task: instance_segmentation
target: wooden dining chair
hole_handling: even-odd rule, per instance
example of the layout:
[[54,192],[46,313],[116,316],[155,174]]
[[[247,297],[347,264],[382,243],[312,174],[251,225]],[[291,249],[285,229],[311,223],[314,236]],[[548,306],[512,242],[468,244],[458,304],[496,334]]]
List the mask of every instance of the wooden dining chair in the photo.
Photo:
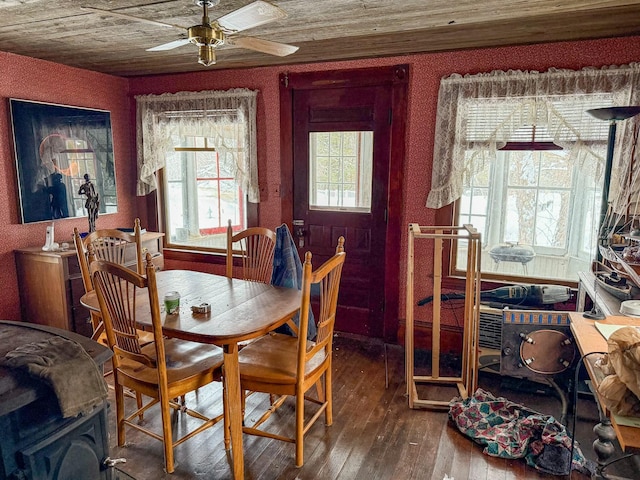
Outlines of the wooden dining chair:
[[[74,228],[74,241],[85,292],[93,291],[93,285],[89,270],[89,263],[95,259],[105,260],[124,265],[132,260],[126,256],[135,250],[136,273],[143,275],[144,271],[142,251],[140,219],[136,218],[134,222],[133,234],[115,229],[101,229],[90,233],[82,238],[77,228]],[[93,331],[92,339],[98,340],[104,332],[102,321],[99,313],[91,312],[91,319]],[[128,246],[134,244],[133,249]],[[149,335],[148,340],[153,340]]]
[[[90,233],[83,238],[75,227],[73,237],[84,287],[86,293],[94,290],[93,283],[89,269],[90,263],[96,259],[112,261],[123,265],[131,261],[126,250],[135,252],[135,257],[136,270],[138,274],[144,274],[142,252],[140,219],[136,218],[134,222],[133,234],[115,229],[100,229]],[[90,311],[90,317],[93,332],[91,338],[100,343],[107,345],[107,340],[103,321],[100,312]],[[153,339],[153,333],[140,330],[139,335],[143,343],[151,343]],[[138,407],[142,407],[142,396],[138,393],[127,391],[126,395],[135,397]],[[114,370],[105,370],[105,377],[112,374]],[[129,246],[133,244],[133,249]]]
[[133,233],[126,232],[118,229],[100,229],[90,233],[84,237],[83,242],[85,246],[91,244],[94,252],[95,258],[101,260],[105,260],[123,265],[130,262],[131,258],[127,258],[127,253],[131,251],[128,247],[129,243],[134,245],[135,254],[136,272],[142,275],[145,269],[142,251],[141,230],[140,221],[137,217],[134,221]]
[[[77,255],[79,266],[81,272],[85,293],[87,293],[94,290],[89,271],[88,262],[88,252],[84,245],[78,229],[74,227],[74,232],[73,237]],[[92,326],[92,340],[99,341],[101,335],[104,337],[104,330],[101,317],[98,312],[90,311],[90,318]]]
[[261,227],[251,227],[234,234],[231,225],[230,220],[227,229],[227,238],[226,277],[233,278],[233,268],[234,258],[240,258],[241,264],[239,279],[259,282],[269,284],[271,280],[275,248],[276,236],[275,232],[267,228]]
[[[266,393],[279,396],[253,425],[243,427],[244,433],[295,443],[296,447],[296,466],[301,467],[304,461],[303,451],[304,435],[324,411],[326,425],[332,425],[332,343],[341,273],[346,256],[344,249],[344,238],[340,236],[335,255],[312,273],[311,253],[307,251],[303,266],[302,293],[300,316],[306,319],[311,308],[311,284],[319,286],[319,308],[315,319],[317,327],[317,336],[314,342],[307,340],[308,323],[301,321],[297,337],[279,333],[271,333],[258,339],[239,351],[240,378],[244,401],[246,391]],[[288,437],[259,428],[285,401],[290,396],[295,396],[295,437]],[[320,406],[309,420],[305,420],[305,400]],[[316,398],[306,394],[315,384],[317,392]]]
[[[146,260],[145,277],[119,264],[99,259],[91,263],[90,269],[106,331],[109,346],[113,352],[117,436],[119,446],[125,445],[125,427],[132,427],[164,443],[165,468],[168,474],[174,472],[174,447],[212,426],[225,417],[221,415],[210,417],[186,407],[175,400],[214,381],[222,381],[223,350],[219,347],[171,338],[164,338],[158,296],[155,267],[152,262],[151,255],[147,253]],[[199,426],[174,441],[171,413],[172,409],[203,421]],[[162,433],[157,432],[141,424],[135,419],[154,405],[159,405],[162,422]],[[154,342],[146,344],[141,343],[136,324],[138,314],[151,315]],[[147,403],[131,412],[125,412],[124,391],[125,387],[151,398]],[[137,292],[145,287],[147,292]]]

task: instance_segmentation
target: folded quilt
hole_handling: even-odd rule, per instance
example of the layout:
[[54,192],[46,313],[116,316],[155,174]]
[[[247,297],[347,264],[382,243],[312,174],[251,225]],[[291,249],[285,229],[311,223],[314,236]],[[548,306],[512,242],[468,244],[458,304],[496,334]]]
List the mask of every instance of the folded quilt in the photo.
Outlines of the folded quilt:
[[7,353],[2,363],[4,366],[23,369],[33,377],[41,380],[51,387],[56,395],[63,418],[73,417],[81,413],[88,413],[93,407],[106,399],[108,391],[106,383],[100,370],[94,361],[78,343],[62,337],[57,336],[46,340],[23,345]]

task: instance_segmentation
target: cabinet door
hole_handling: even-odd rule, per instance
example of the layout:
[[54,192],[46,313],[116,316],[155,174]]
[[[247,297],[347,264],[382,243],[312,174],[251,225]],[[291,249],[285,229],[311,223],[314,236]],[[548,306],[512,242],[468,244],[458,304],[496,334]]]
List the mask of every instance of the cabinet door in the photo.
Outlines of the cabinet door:
[[71,329],[75,332],[91,338],[93,331],[89,310],[84,307],[80,302],[81,297],[84,295],[85,291],[83,282],[81,277],[76,276],[68,279],[70,289],[71,301]]
[[16,252],[16,264],[21,305],[22,320],[28,322],[51,326],[67,330],[72,330],[69,320],[70,316],[70,307],[67,300],[67,285],[65,281],[65,270],[64,265],[65,259],[57,255],[34,255],[26,253]]

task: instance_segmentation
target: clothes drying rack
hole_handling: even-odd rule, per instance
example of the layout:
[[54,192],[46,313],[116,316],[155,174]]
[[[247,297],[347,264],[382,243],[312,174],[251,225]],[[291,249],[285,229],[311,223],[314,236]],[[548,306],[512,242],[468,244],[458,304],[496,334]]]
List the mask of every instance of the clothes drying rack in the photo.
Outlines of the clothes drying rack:
[[[458,393],[463,399],[474,393],[477,385],[478,365],[477,358],[478,350],[481,274],[480,270],[481,252],[480,235],[472,225],[456,226],[424,226],[409,223],[406,298],[405,375],[410,408],[426,408],[443,409],[448,408],[450,402],[426,397],[420,398],[417,385],[422,383],[457,387]],[[465,242],[467,246],[466,277],[462,348],[460,376],[443,376],[440,371],[441,351],[441,300],[443,269],[443,256],[455,249],[455,242]],[[414,361],[414,311],[417,305],[414,299],[414,268],[416,241],[421,242],[420,251],[431,246],[424,241],[430,241],[433,246],[433,301],[431,363],[431,375],[416,375]]]

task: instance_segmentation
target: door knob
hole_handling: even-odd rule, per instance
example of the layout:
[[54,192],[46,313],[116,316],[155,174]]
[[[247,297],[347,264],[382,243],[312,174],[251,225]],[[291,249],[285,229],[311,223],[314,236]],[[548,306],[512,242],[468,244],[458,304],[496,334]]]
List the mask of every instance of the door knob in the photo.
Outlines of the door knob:
[[304,237],[306,234],[306,232],[304,228],[304,220],[293,220],[294,232],[295,236],[298,237],[298,248],[303,248],[304,246]]

